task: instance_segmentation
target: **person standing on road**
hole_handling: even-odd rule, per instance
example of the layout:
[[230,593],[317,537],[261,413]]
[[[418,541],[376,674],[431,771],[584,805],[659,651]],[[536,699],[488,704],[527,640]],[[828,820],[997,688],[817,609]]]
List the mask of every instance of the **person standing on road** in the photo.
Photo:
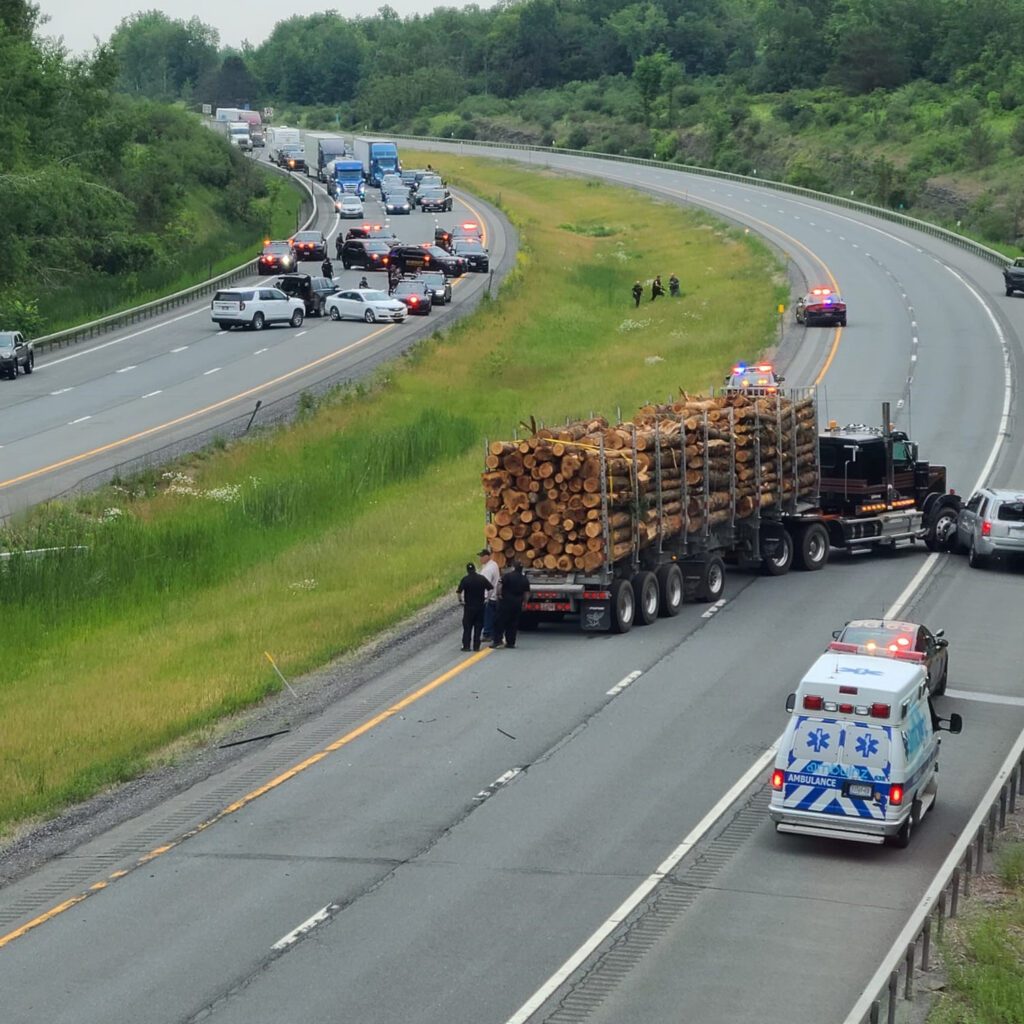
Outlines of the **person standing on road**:
[[651,299],[652,303],[657,297],[664,295],[664,288],[661,281],[660,275],[656,275],[652,284],[651,295]]
[[632,288],[632,293],[635,303],[635,308],[638,308],[643,296],[643,287],[638,279]]
[[365,274],[360,280],[357,288],[364,289],[369,289],[370,287],[368,280]]
[[463,620],[462,651],[480,650],[481,636],[484,620],[484,608],[486,593],[492,589],[492,584],[483,576],[477,572],[474,563],[466,563],[466,574],[459,583],[457,590],[458,600],[463,606]]
[[393,294],[396,286],[401,277],[401,274],[396,265],[392,265],[388,271],[388,276],[389,286],[388,291],[389,295]]
[[325,256],[324,260],[321,266],[322,276],[328,279],[334,280],[333,279],[334,272],[332,263],[329,256]]
[[488,591],[485,599],[483,631],[481,639],[485,641],[493,641],[495,632],[495,626],[497,615],[497,602],[500,578],[500,570],[497,564],[493,559],[489,550],[485,548],[480,551],[481,566],[479,571],[492,585],[492,590]]
[[513,561],[509,572],[501,577],[501,595],[498,606],[498,618],[495,636],[491,646],[494,650],[503,646],[509,649],[515,648],[519,621],[525,596],[530,592],[530,585],[518,561]]

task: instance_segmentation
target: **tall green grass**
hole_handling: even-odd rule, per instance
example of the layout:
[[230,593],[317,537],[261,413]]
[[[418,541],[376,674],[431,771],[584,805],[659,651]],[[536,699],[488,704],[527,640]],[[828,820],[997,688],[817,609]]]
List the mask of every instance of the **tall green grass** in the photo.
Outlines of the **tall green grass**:
[[[764,246],[697,213],[634,196],[628,235],[581,236],[557,224],[613,223],[621,210],[621,190],[500,163],[424,153],[470,193],[497,197],[516,221],[522,244],[514,269],[496,300],[483,302],[479,312],[380,372],[372,386],[354,387],[310,408],[292,428],[192,457],[177,466],[130,481],[70,504],[54,503],[0,534],[0,545],[16,548],[84,546],[88,550],[40,561],[14,558],[0,577],[0,615],[9,638],[0,667],[0,829],[27,815],[47,813],[105,783],[128,777],[167,743],[193,734],[278,687],[262,653],[269,649],[289,676],[320,665],[451,588],[482,539],[481,453],[484,438],[508,437],[530,417],[551,423],[596,411],[612,416],[685,388],[694,392],[718,380],[734,359],[754,357],[773,337],[779,269]],[[681,278],[684,298],[632,306],[631,283],[674,272]],[[739,287],[747,300],[740,311],[732,301]]]

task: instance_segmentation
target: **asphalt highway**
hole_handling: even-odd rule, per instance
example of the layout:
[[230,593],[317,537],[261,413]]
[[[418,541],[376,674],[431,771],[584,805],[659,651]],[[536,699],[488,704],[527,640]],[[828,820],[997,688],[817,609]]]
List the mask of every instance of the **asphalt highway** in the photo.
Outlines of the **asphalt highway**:
[[[566,626],[525,635],[516,650],[459,655],[456,634],[425,643],[300,730],[263,743],[238,765],[0,891],[0,979],[6,1023],[355,1022],[416,1024],[547,1021],[774,1022],[843,1020],[947,854],[1024,724],[1024,682],[1017,648],[1019,572],[971,570],[959,556],[929,556],[920,548],[852,558],[836,555],[823,572],[774,579],[730,571],[722,606],[686,605],[682,615],[622,636],[582,636]],[[709,209],[769,238],[809,283],[835,279],[849,305],[847,330],[809,329],[782,353],[788,385],[820,383],[827,419],[878,423],[884,399],[933,461],[947,464],[950,485],[966,493],[980,480],[1024,486],[1024,459],[1011,431],[1020,417],[1018,379],[1024,304],[1003,297],[997,269],[953,247],[894,225],[784,194],[672,172],[559,156],[545,162]],[[785,727],[784,697],[845,619],[884,613],[918,619],[950,637],[950,687],[938,710],[964,715],[964,734],[944,737],[939,801],[906,851],[777,836],[767,821],[767,753]],[[534,162],[538,157],[495,149],[492,155]]]
[[[268,408],[320,383],[361,377],[383,360],[401,352],[417,338],[451,323],[489,285],[488,274],[467,274],[453,283],[453,302],[398,325],[376,325],[307,317],[300,329],[276,325],[258,333],[246,330],[221,331],[210,319],[210,297],[74,347],[37,352],[35,373],[4,384],[0,392],[0,517],[61,493],[156,449],[166,449],[236,421],[245,422],[259,400]],[[435,227],[471,218],[484,224],[494,267],[500,267],[510,251],[502,219],[471,198],[458,195],[452,213],[385,217],[374,190],[368,190],[365,220],[390,226],[405,242],[433,241]],[[339,219],[322,187],[315,183],[318,228],[327,235],[337,280],[353,288],[365,272],[344,270],[334,258],[334,237],[360,221]],[[299,264],[299,272],[320,275],[318,262]],[[370,285],[387,287],[384,273],[369,273]],[[253,283],[271,284],[273,277],[253,277]]]

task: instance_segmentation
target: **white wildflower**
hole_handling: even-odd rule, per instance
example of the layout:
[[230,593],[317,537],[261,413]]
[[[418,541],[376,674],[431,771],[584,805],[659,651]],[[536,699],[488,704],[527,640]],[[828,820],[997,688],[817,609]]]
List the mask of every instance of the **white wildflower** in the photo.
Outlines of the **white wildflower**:
[[211,500],[218,501],[224,503],[233,503],[239,499],[241,492],[241,486],[237,484],[227,484],[220,487],[210,489],[202,492],[202,496]]
[[103,511],[101,518],[105,521],[110,521],[115,520],[123,516],[124,512],[121,508],[115,507],[109,507]]
[[299,591],[308,591],[315,590],[318,586],[318,581],[313,578],[307,578],[300,581],[289,584],[289,589],[296,592]]
[[650,365],[654,365],[666,361],[661,357],[656,355],[652,356],[645,357],[645,364]]
[[641,320],[626,319],[618,326],[618,331],[623,333],[646,328],[653,322],[649,319]]

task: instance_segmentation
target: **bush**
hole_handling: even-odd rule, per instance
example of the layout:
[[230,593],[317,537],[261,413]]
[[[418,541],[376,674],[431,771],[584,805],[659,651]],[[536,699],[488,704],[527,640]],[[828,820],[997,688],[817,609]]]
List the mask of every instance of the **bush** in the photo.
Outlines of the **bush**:
[[43,333],[45,318],[39,313],[38,300],[6,289],[0,296],[0,330],[19,331],[29,338],[36,337]]

